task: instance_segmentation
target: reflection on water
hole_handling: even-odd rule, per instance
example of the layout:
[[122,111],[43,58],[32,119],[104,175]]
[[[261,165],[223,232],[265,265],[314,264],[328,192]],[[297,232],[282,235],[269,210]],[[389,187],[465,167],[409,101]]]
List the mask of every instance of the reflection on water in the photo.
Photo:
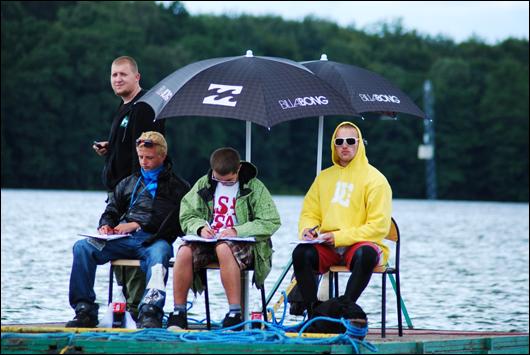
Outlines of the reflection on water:
[[[414,328],[504,331],[528,331],[529,301],[529,213],[528,204],[442,201],[395,200],[393,213],[402,233],[401,270],[402,294]],[[66,321],[74,317],[68,303],[68,287],[72,256],[71,249],[79,233],[94,231],[105,205],[105,192],[44,191],[38,190],[1,190],[1,324]],[[274,250],[273,269],[266,282],[266,292],[270,290],[288,262],[293,246],[287,242],[294,239],[302,197],[275,196],[275,201],[282,217],[282,227],[273,237]],[[381,276],[376,274],[358,302],[368,314],[371,326],[380,327]],[[219,322],[227,311],[227,304],[217,271],[210,271],[209,279],[212,318]],[[95,288],[99,304],[106,304],[108,273],[108,265],[98,267]],[[387,326],[397,327],[395,299],[391,286],[387,282]],[[195,303],[189,314],[196,319],[204,319],[203,295],[194,300],[192,292],[188,298]],[[258,308],[259,293],[252,287],[250,294],[250,308]],[[172,276],[170,272],[168,301],[165,308],[166,313],[172,310]],[[344,274],[340,278],[341,291],[345,287],[348,275]],[[300,322],[301,317],[288,316],[287,323]],[[290,273],[279,289],[284,291],[289,282]],[[273,303],[278,300],[279,295],[275,295]],[[280,306],[277,316],[284,310]]]

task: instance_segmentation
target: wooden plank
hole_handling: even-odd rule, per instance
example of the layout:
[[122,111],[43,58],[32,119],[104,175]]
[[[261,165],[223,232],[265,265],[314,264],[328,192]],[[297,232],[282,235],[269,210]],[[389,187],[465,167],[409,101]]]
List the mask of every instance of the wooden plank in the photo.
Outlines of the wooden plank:
[[[290,343],[284,344],[260,342],[254,342],[247,344],[218,342],[214,343],[202,342],[192,342],[188,343],[179,341],[175,338],[146,340],[146,335],[138,335],[144,339],[119,338],[126,332],[100,333],[95,337],[88,337],[82,333],[78,334],[70,333],[56,333],[22,334],[5,332],[6,328],[3,325],[1,353],[57,353],[61,352],[92,353],[172,353],[209,354],[218,353],[222,354],[271,353],[293,354],[300,353],[354,353],[352,345],[336,344],[319,345],[315,344],[298,344]],[[425,341],[394,341],[389,339],[369,340],[377,348],[379,353],[409,354],[430,353],[454,353],[463,354],[484,353],[505,354],[503,353],[527,354],[529,347],[529,338],[528,334],[512,336],[508,335],[502,336],[455,338]],[[371,354],[371,350],[361,345],[359,349],[360,353]],[[161,333],[162,338],[166,335]]]
[[107,342],[103,341],[83,340],[76,340],[73,344],[77,350],[87,354],[92,353],[96,354],[101,353],[113,354],[120,353],[153,353],[176,354],[257,354],[276,353],[289,354],[304,353],[308,354],[335,353],[353,353],[353,349],[351,345],[315,345],[293,344],[277,344],[259,343],[259,347],[255,344],[221,343],[199,343],[143,341],[132,344],[128,344],[124,341],[115,340]]
[[68,336],[58,338],[36,337],[27,337],[29,336],[21,337],[5,337],[2,333],[1,348],[1,354],[26,354],[30,353],[39,354],[57,354],[68,345],[69,340]]
[[140,260],[130,259],[119,259],[111,261],[111,264],[114,266],[134,266],[139,267],[140,265]]

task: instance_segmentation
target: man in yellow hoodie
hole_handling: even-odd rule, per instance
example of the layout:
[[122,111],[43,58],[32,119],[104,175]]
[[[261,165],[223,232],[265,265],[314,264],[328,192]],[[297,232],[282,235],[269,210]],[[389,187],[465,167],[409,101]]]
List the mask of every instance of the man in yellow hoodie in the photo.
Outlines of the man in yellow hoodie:
[[304,198],[299,224],[299,237],[303,240],[321,239],[321,244],[298,244],[292,253],[294,272],[304,300],[304,304],[311,318],[313,309],[317,303],[317,284],[315,273],[326,273],[332,265],[341,264],[346,265],[352,272],[346,287],[345,295],[355,303],[368,284],[374,268],[387,262],[389,250],[383,241],[391,226],[392,192],[386,177],[368,162],[360,129],[351,122],[341,122],[335,130],[331,144],[333,166],[324,170],[318,175]]

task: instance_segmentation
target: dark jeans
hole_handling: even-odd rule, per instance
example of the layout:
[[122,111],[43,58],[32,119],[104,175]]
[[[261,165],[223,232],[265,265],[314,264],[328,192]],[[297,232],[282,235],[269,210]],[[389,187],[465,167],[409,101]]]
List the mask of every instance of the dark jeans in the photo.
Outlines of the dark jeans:
[[95,277],[97,265],[101,265],[116,259],[124,258],[141,259],[141,268],[146,274],[146,287],[139,308],[144,304],[151,304],[162,310],[165,304],[166,292],[165,288],[168,276],[169,259],[173,256],[173,247],[164,240],[158,240],[147,247],[141,245],[150,235],[140,230],[129,237],[106,242],[101,251],[89,238],[76,242],[73,248],[73,263],[70,280],[69,300],[70,304],[74,309],[79,302],[85,302],[91,304],[95,303],[96,296],[94,290]]

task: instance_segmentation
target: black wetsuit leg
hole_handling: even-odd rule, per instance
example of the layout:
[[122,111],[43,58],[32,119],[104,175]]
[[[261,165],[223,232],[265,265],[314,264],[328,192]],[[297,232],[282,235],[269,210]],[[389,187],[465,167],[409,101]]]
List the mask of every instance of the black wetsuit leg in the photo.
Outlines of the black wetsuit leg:
[[374,269],[378,261],[378,255],[374,248],[367,246],[363,246],[356,251],[352,259],[350,266],[351,274],[346,287],[345,295],[354,302],[356,302],[368,284]]
[[293,251],[292,255],[293,261],[294,272],[300,292],[307,305],[317,301],[317,289],[318,285],[315,275],[318,271],[319,263],[319,258],[317,250],[313,245],[305,244],[299,244]]

